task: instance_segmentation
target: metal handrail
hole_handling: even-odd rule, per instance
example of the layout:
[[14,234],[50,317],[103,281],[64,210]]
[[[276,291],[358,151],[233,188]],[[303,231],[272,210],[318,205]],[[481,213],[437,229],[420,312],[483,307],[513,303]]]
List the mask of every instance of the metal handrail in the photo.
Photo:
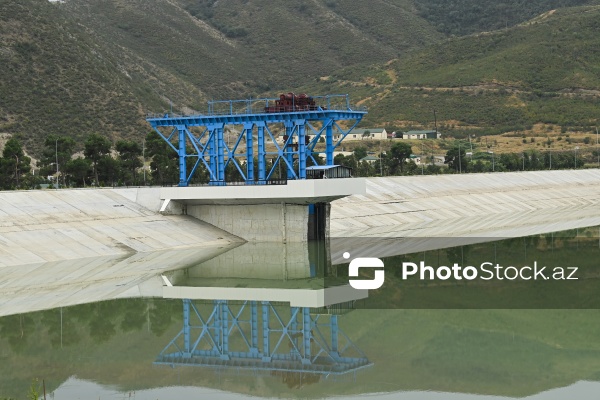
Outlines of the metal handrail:
[[[194,110],[180,114],[169,112],[160,114],[152,113],[147,113],[147,119],[178,118],[184,118],[200,116],[223,116],[236,115],[259,114],[279,114],[276,112],[266,112],[265,109],[270,107],[270,102],[274,103],[280,98],[263,98],[259,99],[227,100],[208,101],[208,112],[204,114]],[[351,105],[348,95],[326,95],[324,96],[311,96],[316,103],[319,109],[315,110],[290,111],[290,112],[317,113],[325,111],[352,111],[367,112],[366,106]],[[215,110],[215,105],[220,106],[228,107],[228,110]],[[340,99],[344,100],[342,104],[338,103]]]
[[[269,179],[271,180],[261,181],[256,180],[251,183],[244,181],[236,181],[218,182],[198,184],[190,184],[186,187],[212,187],[235,186],[254,186],[277,185],[288,185],[288,179]],[[176,182],[171,184],[164,184],[160,187],[177,187],[178,185]]]

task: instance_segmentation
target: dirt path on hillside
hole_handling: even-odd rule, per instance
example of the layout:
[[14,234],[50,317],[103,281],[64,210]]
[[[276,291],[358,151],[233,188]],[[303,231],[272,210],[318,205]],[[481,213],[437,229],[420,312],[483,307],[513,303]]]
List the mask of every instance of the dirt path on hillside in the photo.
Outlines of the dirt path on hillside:
[[[413,86],[398,86],[394,84],[397,82],[397,77],[394,71],[388,70],[387,73],[393,83],[391,84],[379,84],[372,82],[363,82],[344,80],[338,80],[337,83],[358,87],[373,87],[382,89],[388,91],[392,89],[409,90],[413,91],[466,93],[473,94],[479,94],[483,92],[492,92],[496,93],[503,92],[513,94],[540,94],[538,91],[525,90],[512,86],[507,86],[500,84],[492,83],[477,85],[454,87]],[[600,90],[579,88],[574,89],[564,89],[560,91],[540,92],[546,94],[568,97],[596,97],[600,96]]]

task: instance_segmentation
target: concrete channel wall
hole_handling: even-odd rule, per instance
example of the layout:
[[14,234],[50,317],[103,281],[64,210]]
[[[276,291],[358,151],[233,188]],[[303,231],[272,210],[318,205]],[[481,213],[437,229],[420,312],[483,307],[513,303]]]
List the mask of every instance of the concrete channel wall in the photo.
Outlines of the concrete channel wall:
[[331,237],[450,237],[465,236],[510,237],[600,225],[600,169],[570,170],[426,176],[371,178],[367,180],[367,194],[338,199],[331,204]]
[[[0,192],[0,316],[61,306],[125,297],[160,296],[163,285],[160,274],[205,264],[208,268],[198,273],[198,278],[217,276],[225,267],[226,275],[237,278],[241,273],[238,268],[249,255],[259,263],[253,273],[257,277],[270,277],[273,272],[266,265],[283,264],[275,272],[290,278],[306,276],[309,272],[301,259],[306,249],[302,244],[280,245],[279,250],[248,244],[253,251],[236,247],[244,243],[239,237],[184,213],[185,209],[174,205],[165,216],[158,212],[162,204],[159,188],[118,189],[49,190]],[[350,250],[355,257],[363,247],[380,256],[400,254],[403,245],[409,251],[430,249],[434,238],[460,238],[510,237],[600,225],[600,169],[589,170],[376,178],[368,179],[366,193],[334,201],[331,207],[331,255],[335,262],[342,262],[341,253]],[[257,224],[265,223],[263,212],[274,212],[270,226],[258,227],[277,235],[277,219],[284,215],[295,218],[284,220],[291,228],[306,228],[306,206],[285,205],[291,213],[282,215],[281,204],[239,206],[232,218],[258,219]],[[227,227],[227,220],[221,220],[222,227]],[[210,220],[211,215],[196,216]],[[223,207],[222,214],[227,214],[229,209]],[[405,243],[403,238],[414,239]]]
[[62,261],[93,257],[124,256],[139,253],[196,247],[226,246],[233,242],[240,242],[240,239],[221,230],[188,216],[176,215],[165,216],[140,204],[150,207],[155,194],[157,204],[161,204],[157,193],[153,189],[136,189],[140,195],[133,198],[133,190],[90,189],[86,190],[49,190],[0,192],[0,267]]
[[[287,232],[299,236],[306,230],[307,218],[306,207],[280,204],[200,207],[187,207],[187,211],[174,206],[165,216],[157,212],[161,207],[160,188],[126,188],[118,189],[51,190],[0,192],[0,267],[54,262],[92,257],[126,256],[137,253],[197,247],[218,247],[243,242],[235,233],[226,231],[233,221],[253,226],[267,235],[282,235],[283,224]],[[600,169],[584,170],[375,178],[367,179],[367,194],[351,196],[334,201],[331,207],[330,232],[332,237],[407,237],[482,236],[505,237],[561,230],[600,224]],[[249,240],[261,241],[260,235]]]

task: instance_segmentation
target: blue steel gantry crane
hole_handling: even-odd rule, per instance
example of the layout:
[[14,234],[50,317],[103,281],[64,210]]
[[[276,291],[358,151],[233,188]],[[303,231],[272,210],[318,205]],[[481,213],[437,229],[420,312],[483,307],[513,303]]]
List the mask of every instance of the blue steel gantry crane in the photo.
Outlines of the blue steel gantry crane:
[[[227,186],[225,172],[228,165],[233,163],[246,185],[264,185],[271,181],[278,166],[282,164],[286,166],[288,180],[306,179],[307,163],[317,164],[315,147],[321,138],[325,138],[325,165],[334,165],[334,150],[367,113],[365,107],[351,106],[348,95],[333,95],[310,97],[303,95],[297,96],[290,93],[277,99],[265,99],[210,101],[207,114],[180,115],[171,113],[160,115],[148,115],[147,120],[152,127],[179,156],[179,186],[188,186],[199,165],[204,165],[209,173],[209,185]],[[231,145],[224,140],[225,126],[241,126],[240,132]],[[285,132],[282,143],[278,143],[273,133],[279,131]],[[188,172],[188,159],[193,160],[193,165]],[[340,126],[340,121],[348,121],[345,129]],[[273,146],[274,150],[267,150],[267,142]],[[273,160],[269,169],[267,162],[268,158]]]

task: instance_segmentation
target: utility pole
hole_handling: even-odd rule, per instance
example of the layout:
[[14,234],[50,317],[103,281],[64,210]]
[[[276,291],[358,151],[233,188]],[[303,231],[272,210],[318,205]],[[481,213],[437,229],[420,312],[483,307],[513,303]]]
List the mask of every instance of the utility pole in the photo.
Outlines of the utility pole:
[[471,153],[471,157],[472,159],[473,149],[471,140],[471,136],[469,133],[469,141]]
[[[431,165],[435,166],[434,149],[434,145],[435,144],[431,143]],[[437,140],[437,137],[436,138]]]
[[146,186],[146,173],[145,156],[145,137],[143,140],[143,149],[142,153],[143,161],[143,172],[144,186]]
[[380,138],[380,154],[379,158],[380,168],[380,174],[382,178],[383,176],[382,157],[382,141]]
[[424,153],[424,142],[422,142],[422,153],[420,161],[422,169],[422,175],[424,175],[424,165],[423,163],[424,159],[423,161]]
[[462,171],[462,167],[461,154],[461,144],[459,141],[459,172],[461,175]]
[[59,186],[58,181],[59,183],[59,173],[58,154],[58,147],[57,142],[58,144],[58,139],[57,137],[55,141],[55,145],[56,169],[56,188],[60,187]]
[[596,127],[596,156],[598,156],[598,168],[600,168],[600,151],[598,151],[598,127]]

